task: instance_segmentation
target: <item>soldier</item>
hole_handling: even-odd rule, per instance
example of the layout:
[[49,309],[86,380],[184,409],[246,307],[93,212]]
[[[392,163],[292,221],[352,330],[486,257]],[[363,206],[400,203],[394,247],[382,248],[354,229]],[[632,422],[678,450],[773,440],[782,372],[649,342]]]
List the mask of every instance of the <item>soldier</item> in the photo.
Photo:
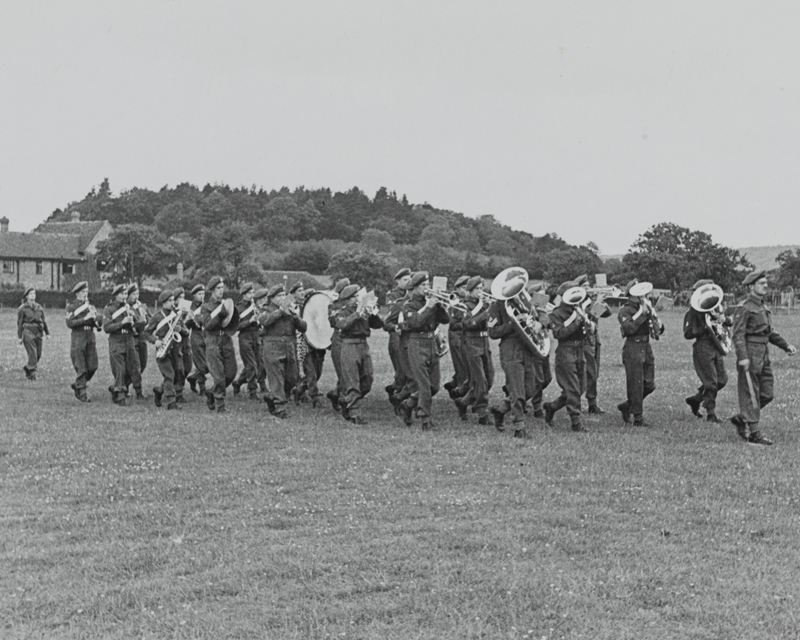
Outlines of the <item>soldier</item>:
[[[695,417],[701,417],[699,410],[702,403],[706,411],[706,421],[718,424],[722,422],[717,416],[715,410],[717,393],[726,386],[728,379],[724,363],[724,356],[717,349],[712,340],[711,331],[706,321],[706,313],[697,312],[691,305],[684,318],[683,326],[684,336],[687,340],[695,340],[693,347],[693,364],[701,383],[696,394],[685,399]],[[732,318],[724,316],[721,310],[715,315],[723,325],[732,326]],[[704,285],[713,284],[713,280],[700,280],[693,285],[693,291]]]
[[49,331],[46,321],[43,307],[36,302],[36,289],[28,286],[24,293],[22,303],[18,311],[18,335],[19,343],[23,345],[29,359],[23,369],[29,381],[35,381],[38,363],[42,354],[43,334],[49,338]]
[[197,284],[192,289],[191,293],[192,297],[191,312],[184,323],[190,331],[190,352],[194,369],[187,377],[191,390],[196,393],[205,396],[205,380],[208,373],[205,355],[205,342],[199,312],[205,297],[205,285]]
[[71,342],[70,355],[76,374],[76,380],[71,385],[76,398],[82,402],[91,402],[86,390],[87,384],[93,377],[98,367],[98,359],[94,331],[101,328],[102,319],[97,317],[97,311],[88,301],[88,284],[85,280],[76,284],[72,290],[76,297],[75,301],[67,304],[66,311],[66,325],[71,331]]
[[141,389],[141,375],[139,369],[139,357],[134,340],[133,327],[134,319],[126,302],[127,292],[125,285],[120,284],[115,286],[112,291],[113,300],[104,308],[102,327],[104,332],[108,334],[110,363],[114,382],[109,388],[114,403],[123,406],[128,406],[127,380],[131,381]]
[[394,275],[395,288],[387,292],[385,298],[386,304],[390,311],[386,318],[388,323],[392,315],[391,329],[384,325],[384,329],[389,333],[388,352],[394,372],[393,382],[385,387],[391,403],[395,406],[394,396],[402,390],[406,382],[407,374],[404,370],[400,358],[400,334],[397,328],[397,319],[407,292],[409,282],[411,278],[411,271],[407,268],[402,268]]
[[[322,395],[319,389],[318,383],[323,371],[326,350],[315,348],[308,340],[306,334],[298,332],[298,358],[301,352],[300,343],[305,344],[305,354],[301,364],[302,378],[296,389],[297,398],[310,398],[313,408],[319,407]],[[303,289],[303,296],[301,301],[296,292],[295,297],[301,309],[306,300],[317,292],[312,289]]]
[[[646,295],[636,295],[634,286],[640,283],[634,279],[626,287],[625,291],[628,301],[619,311],[618,316],[622,335],[625,339],[622,354],[622,358],[626,374],[626,384],[627,400],[617,406],[626,425],[630,422],[630,416],[634,415],[634,426],[648,426],[643,417],[643,400],[655,390],[654,368],[654,357],[650,341],[651,335],[662,335],[665,327],[655,315]],[[650,283],[641,283],[642,286]]]
[[[294,335],[294,339],[298,372],[298,382],[293,388],[291,394],[295,405],[299,406],[302,399],[308,400],[303,395],[307,387],[304,364],[308,353],[308,342],[307,344],[305,333],[296,331]],[[289,288],[287,296],[291,298],[295,307],[300,315],[305,295],[305,289],[302,281],[297,281]]]
[[287,399],[299,378],[294,337],[296,331],[305,332],[307,325],[299,316],[293,298],[287,298],[283,285],[275,285],[266,292],[267,304],[258,316],[263,344],[263,352],[271,401],[270,405],[271,411],[276,417],[283,418],[287,417],[286,407]]
[[[163,378],[162,384],[153,387],[155,407],[161,407],[165,401],[167,410],[182,409],[177,400],[178,394],[182,394],[182,390],[178,383],[181,376],[180,371],[183,367],[181,350],[177,349],[181,343],[171,338],[171,332],[175,333],[188,338],[188,330],[184,327],[180,315],[174,311],[174,292],[170,290],[163,290],[157,300],[160,308],[149,320],[143,332],[143,338],[156,346],[156,363]],[[163,349],[167,350],[160,359],[158,354]],[[169,344],[165,344],[165,340],[169,340]]]
[[[597,304],[597,296],[589,293],[583,306],[588,318],[594,326],[595,330],[585,335],[584,343],[585,359],[585,390],[588,403],[588,414],[601,415],[606,413],[597,402],[597,385],[599,376],[601,345],[599,330],[599,319],[612,316],[610,308],[602,303]],[[589,284],[588,276],[584,274],[575,280],[577,286],[588,288]],[[599,316],[594,312],[597,307],[603,308]]]
[[562,296],[560,303],[550,315],[550,325],[553,335],[558,341],[555,357],[555,374],[556,380],[562,391],[559,397],[554,402],[544,403],[546,425],[553,426],[554,413],[566,406],[570,417],[572,430],[576,432],[586,432],[581,420],[581,396],[584,392],[586,364],[584,342],[586,335],[595,330],[580,304],[570,304],[563,296],[569,289],[576,286],[575,282],[568,281],[560,285],[556,294]]
[[414,382],[414,391],[402,404],[404,419],[408,426],[412,423],[411,413],[416,409],[418,416],[422,418],[422,430],[430,430],[434,428],[431,418],[431,407],[432,396],[438,392],[440,383],[440,368],[434,333],[438,325],[449,323],[449,316],[443,306],[435,299],[426,295],[430,285],[427,272],[418,272],[413,275],[409,284],[411,293],[403,308],[404,323],[408,336],[408,357],[410,372]]
[[233,384],[234,395],[238,395],[241,386],[246,383],[250,399],[258,401],[258,375],[261,356],[261,339],[259,335],[259,325],[257,319],[257,308],[253,299],[255,291],[253,283],[244,283],[240,289],[241,301],[237,306],[239,313],[239,351],[243,366],[243,370]]
[[[328,311],[329,322],[334,329],[331,339],[330,351],[336,377],[336,385],[335,389],[328,391],[326,396],[331,402],[334,411],[340,412],[339,398],[343,395],[340,358],[341,343],[339,331],[335,327],[334,319],[342,305],[336,299],[330,305]],[[333,292],[337,298],[343,289],[350,284],[349,278],[341,278],[334,286]]]
[[143,400],[147,397],[143,392],[141,375],[145,370],[148,360],[148,346],[143,334],[145,327],[150,316],[146,306],[139,299],[140,291],[135,283],[128,286],[126,302],[133,318],[133,338],[136,352],[138,356],[138,375],[132,369],[125,378],[126,390],[132,384],[135,391],[137,400]]
[[[543,407],[544,391],[551,383],[553,378],[549,354],[545,358],[534,357],[528,361],[528,365],[532,365],[534,372],[533,376],[534,384],[533,389],[526,397],[531,400],[534,418],[545,418]],[[550,303],[545,301],[546,296],[544,283],[533,283],[528,288],[528,292],[532,297],[531,305],[541,325],[546,328],[550,325],[548,310]],[[542,294],[543,306],[536,303],[534,299],[538,294]]]
[[790,344],[774,330],[771,324],[771,312],[763,301],[768,289],[766,274],[765,270],[758,270],[748,274],[742,283],[750,289],[747,297],[736,310],[733,322],[733,342],[736,350],[738,378],[738,396],[740,413],[731,418],[731,422],[736,426],[738,435],[752,444],[769,445],[773,444],[772,440],[761,434],[758,426],[762,409],[774,399],[773,388],[774,381],[767,344],[771,343],[785,351],[791,356],[797,352],[795,346]]
[[210,293],[209,300],[201,306],[199,315],[204,334],[206,363],[209,372],[214,381],[213,389],[206,391],[207,408],[212,411],[216,409],[217,413],[226,413],[227,409],[225,405],[226,389],[236,377],[237,366],[232,337],[237,328],[238,315],[234,309],[231,315],[223,300],[225,286],[221,277],[215,276],[210,279],[207,288]]
[[179,369],[176,373],[176,398],[179,403],[185,403],[186,401],[183,391],[187,380],[192,371],[193,361],[191,343],[190,339],[191,331],[186,324],[188,317],[188,312],[184,311],[185,291],[184,287],[178,287],[173,290],[174,301],[173,308],[175,312],[182,315],[182,341],[175,346],[179,356]]
[[[448,340],[454,371],[452,379],[443,385],[453,400],[466,394],[469,389],[469,371],[462,341],[464,313],[456,309],[449,310],[451,320],[448,326]],[[462,275],[455,281],[453,292],[457,298],[464,302],[467,298],[466,286],[470,279],[468,275]]]
[[359,289],[358,285],[349,285],[342,290],[339,299],[342,305],[335,319],[335,326],[340,332],[342,342],[341,351],[341,362],[343,385],[345,392],[342,402],[342,414],[345,419],[356,424],[367,424],[360,414],[360,401],[371,391],[373,380],[373,368],[367,340],[371,333],[371,329],[377,329],[383,327],[383,322],[378,313],[377,307],[371,308],[359,309],[356,294]]
[[489,425],[489,417],[487,413],[489,392],[493,384],[494,371],[489,343],[487,322],[491,311],[491,304],[487,304],[482,297],[484,286],[483,277],[475,276],[469,279],[465,286],[468,297],[466,303],[469,310],[462,318],[462,347],[469,374],[469,389],[465,396],[454,400],[461,420],[467,420],[467,410],[471,405],[473,412],[477,414],[481,425]]

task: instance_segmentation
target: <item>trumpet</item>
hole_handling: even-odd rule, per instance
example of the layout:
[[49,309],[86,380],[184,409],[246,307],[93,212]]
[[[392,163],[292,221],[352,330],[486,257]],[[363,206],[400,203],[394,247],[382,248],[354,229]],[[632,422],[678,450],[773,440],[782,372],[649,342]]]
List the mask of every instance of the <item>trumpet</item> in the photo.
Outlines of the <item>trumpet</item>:
[[449,293],[445,291],[441,291],[430,289],[426,293],[427,297],[435,299],[449,310],[458,311],[462,313],[467,313],[468,309],[465,303],[454,293]]

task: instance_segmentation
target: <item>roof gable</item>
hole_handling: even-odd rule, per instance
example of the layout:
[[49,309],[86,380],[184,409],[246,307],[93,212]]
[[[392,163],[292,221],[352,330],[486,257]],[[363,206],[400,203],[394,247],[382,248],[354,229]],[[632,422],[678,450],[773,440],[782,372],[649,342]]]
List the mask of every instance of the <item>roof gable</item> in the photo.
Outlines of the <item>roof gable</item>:
[[[99,220],[95,221],[48,222],[43,223],[34,229],[34,233],[43,234],[75,235],[80,237],[80,245],[79,250],[85,252],[101,232],[105,231],[103,239],[108,236],[111,229],[110,223],[105,220]],[[104,229],[107,225],[109,229]]]

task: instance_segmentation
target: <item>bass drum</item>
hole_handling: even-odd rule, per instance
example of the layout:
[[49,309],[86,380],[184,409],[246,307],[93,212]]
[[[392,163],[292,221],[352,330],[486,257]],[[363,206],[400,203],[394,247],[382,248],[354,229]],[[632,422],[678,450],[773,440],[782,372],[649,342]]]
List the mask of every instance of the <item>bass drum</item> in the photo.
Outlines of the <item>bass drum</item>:
[[330,296],[324,292],[315,292],[307,297],[304,302],[301,312],[301,317],[307,323],[306,339],[309,345],[315,349],[324,350],[330,347],[333,331],[328,318],[328,312],[331,301]]

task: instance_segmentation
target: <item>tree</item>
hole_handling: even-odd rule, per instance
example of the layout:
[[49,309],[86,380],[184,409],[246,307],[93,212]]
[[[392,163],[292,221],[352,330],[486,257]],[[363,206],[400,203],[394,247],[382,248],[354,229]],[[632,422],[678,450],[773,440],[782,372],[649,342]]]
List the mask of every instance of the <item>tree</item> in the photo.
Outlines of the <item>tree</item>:
[[351,283],[357,284],[373,290],[381,297],[385,293],[392,280],[396,264],[389,254],[366,250],[360,250],[354,253],[347,250],[335,254],[331,258],[327,272],[335,280],[346,277],[350,279]]
[[200,235],[202,224],[201,218],[202,214],[200,210],[194,203],[180,200],[171,203],[162,208],[155,218],[155,223],[159,231],[167,235],[172,235],[184,232],[196,237]]
[[220,275],[226,278],[229,285],[237,289],[246,277],[252,277],[253,270],[257,269],[252,260],[251,229],[244,224],[227,220],[217,227],[210,229],[205,229],[197,246],[195,257],[195,264],[202,275]]
[[602,260],[587,247],[571,247],[565,250],[549,252],[546,257],[545,278],[552,284],[557,286],[562,283],[583,274],[591,275],[599,272],[602,267]]
[[170,266],[174,265],[178,259],[178,252],[166,236],[153,227],[139,224],[125,224],[114,229],[108,239],[98,244],[97,259],[106,264],[106,270],[111,271],[117,281],[136,282],[140,285],[145,277],[161,278],[165,276]]
[[327,270],[331,258],[329,253],[322,246],[307,246],[315,243],[308,243],[308,245],[303,245],[295,247],[285,256],[281,262],[282,269],[289,271],[306,271],[312,274],[322,274]]
[[776,285],[782,289],[788,287],[796,288],[800,287],[800,249],[795,249],[794,251],[790,250],[783,251],[776,257],[776,261],[780,266],[776,275]]
[[394,246],[394,241],[390,233],[385,231],[373,228],[369,228],[363,232],[360,244],[367,249],[385,253],[390,253]]

